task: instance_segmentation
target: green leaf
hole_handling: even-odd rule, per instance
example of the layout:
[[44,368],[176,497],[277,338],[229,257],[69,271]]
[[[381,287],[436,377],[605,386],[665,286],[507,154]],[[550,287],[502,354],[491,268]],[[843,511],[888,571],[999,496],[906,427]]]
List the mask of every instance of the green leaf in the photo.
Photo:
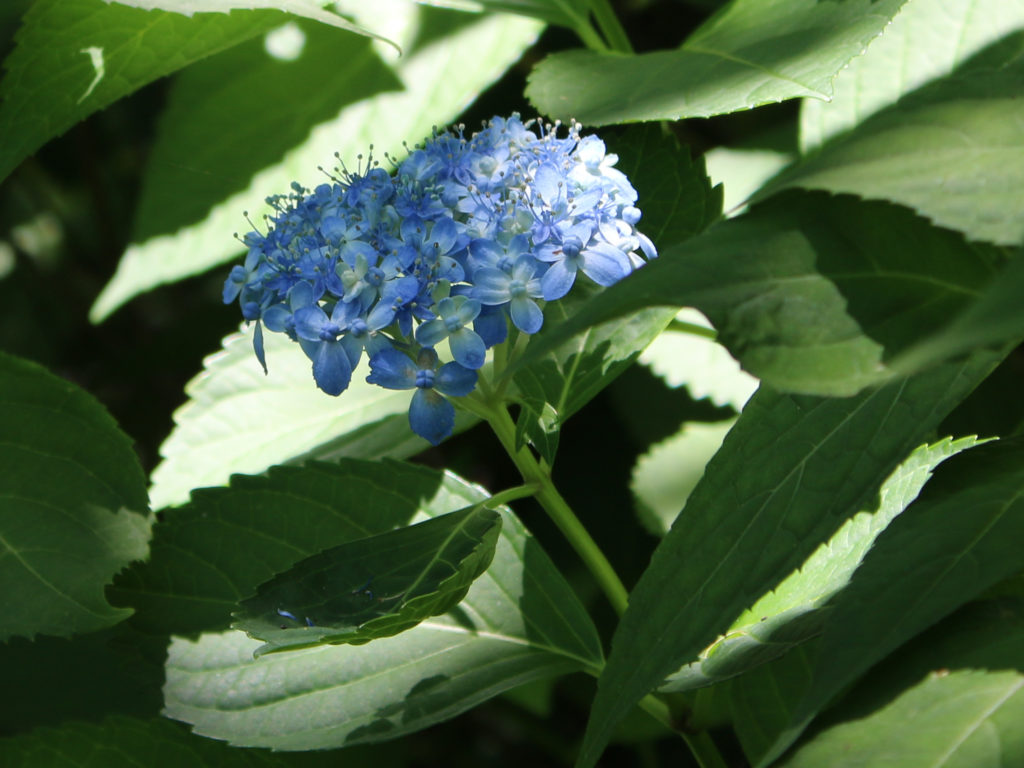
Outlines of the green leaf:
[[[723,209],[731,216],[742,212],[745,208],[744,203],[762,186],[777,173],[792,162],[793,158],[791,154],[775,150],[765,149],[737,149],[725,147],[717,147],[705,153],[704,157],[710,178],[723,187]],[[809,99],[803,104],[822,103],[817,100]]]
[[882,532],[917,496],[937,466],[950,457],[977,444],[976,438],[970,437],[954,441],[950,439],[919,447],[885,480],[879,491],[877,504],[853,515],[794,572],[750,607],[710,646],[702,651],[698,660],[670,676],[660,690],[681,691],[705,685],[736,675],[779,655],[819,634],[826,617],[829,601],[846,586],[868,550]]
[[326,3],[321,0],[112,0],[114,2],[147,10],[157,9],[176,13],[191,17],[194,13],[213,12],[226,14],[234,10],[277,10],[369,37],[374,37],[391,45],[400,50],[396,44],[334,13],[324,10]]
[[1003,252],[989,246],[966,243],[960,235],[935,228],[905,209],[843,197],[808,194],[776,198],[675,247],[611,288],[526,352],[524,363],[587,328],[654,304],[696,307],[712,321],[722,342],[750,373],[778,389],[809,394],[849,395],[908,371],[893,371],[884,364],[885,355],[896,355],[971,306],[992,282]]
[[1024,443],[1017,439],[990,444],[953,461],[940,470],[921,498],[906,511],[881,535],[846,589],[838,599],[825,627],[820,655],[811,686],[763,764],[782,753],[830,699],[871,666],[901,644],[991,586],[1024,568],[1024,554],[1018,544],[1024,537]]
[[471,584],[490,565],[501,524],[501,517],[491,510],[477,506],[385,533],[333,547],[303,561],[259,586],[255,595],[241,602],[233,627],[265,642],[255,655],[327,644],[360,644],[405,632],[430,617],[448,612],[464,598]]
[[[434,470],[393,461],[375,462],[345,458],[338,465],[314,462],[301,467],[273,467],[265,477],[235,476],[230,489],[197,490],[190,504],[164,513],[155,528],[149,561],[135,566],[117,580],[110,596],[137,609],[132,622],[148,633],[188,633],[227,628],[238,601],[253,594],[258,585],[322,550],[380,534],[410,524],[424,509],[438,515],[461,509],[475,502],[479,495]],[[361,575],[362,583],[373,574]]]
[[[738,362],[712,336],[714,332],[706,318],[699,311],[687,308],[676,314],[675,321],[642,352],[638,361],[648,367],[672,388],[686,387],[691,397],[698,400],[707,398],[717,406],[729,405],[738,413],[759,385],[758,381],[741,369]],[[708,329],[708,334],[699,334],[693,326]]]
[[510,13],[531,17],[574,29],[589,24],[589,0],[444,0],[440,3],[435,0],[416,0],[426,4],[443,4],[467,10],[483,10]]
[[263,11],[205,14],[192,18],[162,11],[149,12],[94,0],[40,0],[31,6],[16,37],[16,47],[4,62],[6,73],[0,85],[0,135],[5,137],[0,149],[0,179],[4,178],[28,155],[90,114],[145,85],[195,61],[232,46],[277,26],[288,18],[279,12]]
[[855,194],[865,198],[890,200],[912,208],[940,225],[964,232],[971,239],[1016,246],[1024,240],[1024,221],[1020,215],[1020,190],[1024,182],[1024,133],[1018,128],[1024,120],[1024,57],[1020,54],[1024,41],[1024,33],[978,55],[949,76],[926,85],[821,148],[818,152],[778,176],[758,194],[759,199],[791,187]]
[[848,519],[867,504],[900,461],[992,370],[999,356],[978,352],[972,359],[849,398],[823,399],[782,395],[762,387],[749,402],[667,536],[656,550],[649,566],[630,595],[629,606],[614,636],[612,654],[601,676],[579,764],[590,767],[596,761],[612,727],[631,707],[680,665],[691,660],[761,595],[801,564]]
[[802,151],[806,153],[822,144],[829,138],[849,129],[932,79],[949,74],[970,57],[998,39],[1024,26],[1024,2],[1020,0],[945,0],[941,4],[913,2],[904,5],[879,40],[873,42],[864,54],[854,59],[836,76],[834,97],[828,102],[808,98],[801,104],[800,141]]
[[712,116],[799,97],[831,98],[834,75],[879,35],[906,0],[846,0],[842,2],[819,2],[815,0],[734,0],[690,36],[678,49],[629,56],[574,50],[549,56],[532,70],[526,95],[543,114],[562,119],[575,118],[588,125]]
[[[233,334],[225,339],[223,351],[205,359],[204,370],[185,387],[189,400],[174,414],[175,428],[159,449],[164,460],[152,471],[150,497],[154,508],[184,503],[194,487],[225,485],[233,473],[257,474],[276,464],[312,458],[360,457],[364,458],[405,457],[423,450],[428,444],[410,430],[408,419],[410,393],[369,385],[358,368],[347,391],[335,398],[318,390],[313,379],[310,360],[284,334],[268,333],[264,338],[269,372],[265,375],[253,353],[250,328],[245,335]],[[464,430],[477,420],[459,411],[455,431]]]
[[707,463],[719,448],[736,420],[730,419],[722,422],[708,423],[693,422],[685,424],[677,434],[650,448],[637,462],[633,469],[630,486],[635,499],[639,517],[645,528],[655,536],[662,537],[666,534],[703,474]]
[[[314,127],[307,141],[293,148],[281,163],[269,166],[257,173],[248,188],[216,204],[204,219],[175,233],[128,245],[114,276],[95,301],[89,316],[94,323],[102,320],[128,300],[159,285],[197,274],[236,257],[242,250],[233,234],[245,226],[243,211],[248,211],[255,221],[271,210],[265,202],[266,196],[286,192],[294,179],[312,188],[323,179],[316,167],[332,168],[337,164],[336,151],[345,163],[356,167],[358,154],[367,152],[371,143],[380,157],[384,151],[395,157],[403,156],[402,141],[413,143],[428,135],[434,125],[443,125],[458,115],[468,100],[497,80],[535,40],[542,27],[538,22],[510,16],[488,16],[419,46],[410,45],[430,23],[451,23],[451,13],[409,5],[405,7],[361,3],[362,12],[385,14],[389,26],[380,26],[403,45],[405,52],[391,67],[405,89],[398,93],[379,94],[344,109],[334,118]],[[472,58],[474,66],[466,66],[467,58]]]
[[[561,425],[634,361],[637,355],[657,337],[675,312],[669,310],[636,308],[642,310],[625,319],[588,329],[570,339],[566,338],[554,351],[515,373],[514,379],[522,406],[516,426],[519,445],[529,440],[549,464],[553,464]],[[721,188],[713,188],[701,162],[691,160],[687,152],[655,126],[633,127],[608,140],[611,148],[621,151],[617,167],[628,176],[638,193],[638,204],[644,209],[642,231],[661,247],[687,240],[721,216]],[[546,337],[584,307],[602,302],[602,291],[581,280],[569,298],[545,306],[545,327],[529,344],[544,345]]]
[[63,637],[111,626],[132,613],[109,605],[102,588],[127,564],[146,555],[149,529],[144,478],[132,445],[103,407],[88,394],[33,363],[0,352],[0,499],[0,592],[5,595],[5,607],[0,620],[0,640],[45,634]]
[[[203,220],[212,206],[250,185],[254,173],[282,160],[287,151],[309,139],[310,127],[334,118],[342,108],[385,91],[401,90],[401,83],[378,56],[367,38],[340,34],[329,26],[308,22],[301,25],[292,23],[189,67],[175,78],[157,128],[157,137],[151,149],[136,212],[133,239],[138,243]],[[275,42],[291,34],[298,49],[288,58],[271,54]],[[318,82],[316,89],[295,88],[294,83]],[[267,109],[267,94],[274,94],[275,108]]]
[[[255,750],[238,750],[212,740],[194,737],[179,725],[162,718],[147,719],[122,717],[110,717],[98,723],[70,722],[55,728],[40,728],[18,737],[0,740],[0,764],[5,768],[152,768],[179,768],[186,765],[198,768],[283,768],[296,764],[293,757]],[[305,756],[301,765],[307,768],[326,768],[336,764],[336,755]]]
[[[325,646],[252,658],[259,643],[238,632],[202,635],[197,641],[175,638],[170,645],[164,694],[167,715],[192,723],[196,732],[242,746],[262,746],[286,750],[330,748],[396,738],[454,716],[503,691],[532,680],[581,669],[595,670],[602,662],[600,642],[592,622],[550,560],[513,514],[502,511],[502,529],[490,568],[474,582],[462,603],[448,615],[428,620],[403,633],[364,645]],[[463,494],[464,504],[485,502],[486,494],[447,475],[445,485]],[[427,513],[447,511],[425,507]]]

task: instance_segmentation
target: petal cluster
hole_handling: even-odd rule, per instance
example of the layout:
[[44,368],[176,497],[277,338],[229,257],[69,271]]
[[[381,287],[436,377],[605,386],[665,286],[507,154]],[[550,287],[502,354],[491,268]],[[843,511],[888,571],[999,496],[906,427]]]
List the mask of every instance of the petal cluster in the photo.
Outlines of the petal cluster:
[[[412,430],[436,445],[451,433],[455,410],[446,398],[469,395],[489,348],[506,340],[510,323],[522,334],[535,334],[543,325],[545,303],[565,297],[581,275],[602,286],[609,286],[657,254],[651,241],[635,228],[640,218],[636,192],[597,136],[581,137],[575,124],[560,138],[559,126],[524,123],[516,116],[491,120],[468,140],[462,127],[436,133],[388,172],[370,158],[355,171],[340,169],[312,191],[293,183],[291,193],[267,199],[274,210],[264,234],[253,230],[242,239],[249,250],[243,264],[232,267],[223,289],[224,303],[238,302],[245,320],[256,323],[253,346],[264,370],[263,329],[288,334],[309,357],[317,386],[333,396],[344,392],[365,353],[371,372],[366,381],[391,389],[416,389],[409,414]],[[446,342],[454,361],[440,366],[434,346]]]

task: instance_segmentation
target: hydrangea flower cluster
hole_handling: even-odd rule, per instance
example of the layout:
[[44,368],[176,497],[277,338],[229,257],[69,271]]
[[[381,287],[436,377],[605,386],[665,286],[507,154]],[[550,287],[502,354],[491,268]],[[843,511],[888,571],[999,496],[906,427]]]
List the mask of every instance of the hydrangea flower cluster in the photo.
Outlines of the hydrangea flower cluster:
[[[368,382],[390,389],[415,389],[409,414],[412,430],[435,445],[452,433],[455,409],[446,397],[466,396],[474,389],[488,349],[506,340],[510,323],[523,334],[535,334],[543,325],[543,305],[567,295],[581,273],[600,286],[611,285],[657,254],[651,241],[635,228],[641,215],[635,204],[638,195],[597,136],[582,137],[575,123],[561,139],[557,126],[526,123],[514,117],[493,119],[468,140],[461,127],[435,134],[406,157],[390,174],[370,158],[358,171],[338,170],[312,192],[293,182],[291,194],[267,198],[274,210],[265,235],[253,230],[242,239],[249,251],[243,264],[233,267],[223,289],[224,303],[239,302],[244,320],[256,323],[253,346],[264,371],[263,329],[287,334],[309,356],[317,386],[335,396],[346,389],[365,352],[369,362]],[[453,361],[441,364],[434,348],[446,340]]]

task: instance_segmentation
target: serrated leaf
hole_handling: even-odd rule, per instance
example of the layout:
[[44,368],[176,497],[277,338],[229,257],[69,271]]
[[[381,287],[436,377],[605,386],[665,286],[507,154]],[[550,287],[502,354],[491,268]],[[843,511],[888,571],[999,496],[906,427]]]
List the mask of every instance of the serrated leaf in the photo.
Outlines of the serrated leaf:
[[[673,323],[641,353],[637,361],[647,366],[672,388],[685,386],[692,397],[697,400],[707,398],[717,406],[729,405],[738,413],[759,385],[757,379],[742,370],[738,362],[715,340],[706,336],[680,329]],[[686,308],[677,313],[674,319],[682,323],[706,328],[713,333],[710,322],[697,310]]]
[[588,0],[416,0],[427,5],[446,5],[453,8],[478,11],[483,10],[510,13],[531,17],[574,29],[589,24],[590,9]]
[[801,104],[800,125],[800,149],[806,153],[838,134],[862,122],[880,109],[896,102],[899,98],[935,78],[947,75],[971,56],[1002,37],[1024,26],[1024,3],[1020,0],[945,0],[941,3],[913,2],[904,5],[879,40],[875,41],[863,55],[854,59],[836,76],[834,97],[829,102],[809,98]]
[[677,434],[653,446],[639,458],[632,471],[630,487],[635,499],[639,518],[647,530],[655,536],[662,537],[667,533],[676,517],[683,508],[687,498],[702,476],[707,463],[718,449],[735,420],[731,419],[721,422],[707,423],[687,422]]
[[[408,421],[409,393],[369,385],[358,368],[349,388],[339,397],[331,397],[318,390],[312,377],[310,362],[301,349],[282,334],[265,334],[268,374],[264,374],[253,354],[250,330],[225,338],[223,351],[204,360],[204,370],[185,387],[190,400],[174,413],[175,428],[159,449],[163,460],[152,472],[150,496],[154,508],[184,503],[193,487],[224,485],[233,473],[256,474],[275,464],[312,458],[408,456],[424,449],[426,442],[411,431]],[[475,422],[475,418],[459,412],[455,428],[459,432]]]
[[821,651],[811,686],[792,715],[788,728],[781,734],[761,764],[779,756],[834,695],[888,653],[986,589],[1024,567],[1024,553],[1018,544],[1024,537],[1024,473],[1021,469],[1024,449],[1020,440],[1007,440],[985,446],[956,459],[940,470],[923,495],[880,536],[838,601],[826,622]]
[[327,644],[360,644],[405,632],[428,618],[448,612],[464,598],[471,584],[489,566],[501,525],[501,517],[492,510],[475,506],[381,534],[336,546],[304,560],[259,586],[255,595],[241,602],[232,627],[266,643],[255,651],[255,655]]
[[[510,16],[490,16],[460,28],[419,48],[406,46],[415,39],[418,31],[441,13],[406,3],[374,4],[368,11],[381,4],[400,34],[394,35],[407,51],[391,68],[404,86],[403,92],[378,95],[342,110],[335,118],[315,127],[307,141],[289,151],[284,160],[257,173],[249,187],[214,206],[205,219],[176,232],[129,245],[112,279],[98,297],[89,314],[94,323],[102,320],[128,300],[159,285],[188,277],[230,260],[242,251],[233,234],[244,226],[243,210],[255,220],[272,211],[265,202],[266,196],[286,192],[294,179],[314,188],[323,179],[316,166],[335,167],[335,151],[349,166],[358,166],[357,154],[365,153],[372,144],[380,157],[385,150],[395,157],[403,156],[402,141],[413,143],[428,135],[433,126],[446,124],[460,113],[471,99],[498,78],[534,42],[542,27],[538,22]],[[473,57],[474,66],[466,66],[467,57]]]
[[842,2],[820,2],[814,0],[734,0],[691,35],[678,49],[628,56],[580,50],[553,54],[533,68],[526,95],[543,114],[564,119],[574,118],[588,125],[712,116],[798,97],[831,98],[834,75],[879,35],[906,0],[846,0]]
[[954,441],[950,439],[919,447],[887,478],[880,488],[876,506],[864,509],[851,517],[794,572],[745,611],[720,638],[701,652],[699,660],[671,675],[660,690],[681,691],[706,685],[738,674],[786,652],[790,647],[803,643],[819,634],[825,619],[828,602],[847,585],[868,550],[883,531],[917,496],[938,466],[947,459],[977,444],[976,438],[970,437]]
[[[366,38],[340,34],[333,28],[309,22],[300,25],[293,22],[187,68],[174,80],[158,124],[156,138],[150,150],[135,215],[132,238],[137,243],[203,220],[212,206],[249,185],[255,172],[281,161],[287,151],[309,139],[311,127],[335,117],[342,108],[382,92],[399,90],[403,87]],[[272,54],[274,40],[290,33],[295,36],[296,50],[287,58]],[[267,109],[267,93],[274,93],[275,109]],[[316,88],[295,88],[296,83],[318,83]],[[248,226],[241,219],[235,229]]]
[[[258,750],[237,750],[212,740],[195,737],[180,725],[162,718],[109,717],[98,723],[70,722],[54,728],[41,728],[17,737],[0,740],[0,764],[5,768],[139,768],[179,768],[185,765],[204,768],[285,768],[296,763],[291,757]],[[326,768],[336,764],[336,756],[326,755],[309,755],[301,764],[306,768]]]
[[237,12],[230,14],[206,14],[192,18],[162,11],[149,12],[94,0],[41,0],[32,4],[16,37],[16,47],[4,63],[6,73],[0,85],[0,135],[5,136],[0,151],[0,179],[6,177],[26,156],[88,115],[147,84],[182,67],[280,25],[288,18],[281,13],[268,11]]
[[376,38],[394,46],[396,50],[400,50],[395,43],[336,14],[324,9],[328,3],[321,0],[104,0],[109,3],[113,2],[148,10],[155,9],[172,12],[190,17],[196,13],[216,12],[225,14],[235,10],[276,10],[322,23],[361,35]]
[[614,724],[636,703],[674,670],[694,657],[749,607],[754,598],[784,578],[868,502],[895,467],[928,432],[992,370],[1000,356],[978,352],[969,362],[949,366],[843,400],[785,396],[762,387],[747,405],[672,528],[653,555],[651,563],[630,595],[630,603],[613,639],[612,653],[600,679],[579,765],[594,765]]
[[0,590],[5,596],[5,607],[0,619],[0,640],[44,634],[64,637],[109,626],[126,618],[132,612],[110,606],[102,590],[122,568],[146,555],[149,531],[144,477],[131,443],[102,406],[88,394],[33,363],[0,352],[0,500]]
[[885,358],[905,350],[968,309],[994,279],[1003,252],[988,246],[968,243],[956,233],[939,230],[904,209],[884,204],[811,194],[778,197],[673,248],[611,288],[548,335],[542,344],[528,348],[523,363],[591,326],[651,305],[693,306],[703,312],[718,330],[718,338],[750,373],[778,389],[811,394],[849,395],[909,371],[888,369]]
[[779,175],[759,193],[758,200],[791,186],[853,194],[866,198],[889,200],[912,208],[938,225],[962,231],[971,239],[1015,246],[1024,241],[1024,221],[1020,215],[1020,192],[1024,179],[1024,101],[1020,98],[1024,88],[1024,34],[1020,34],[978,54],[948,77],[929,83],[822,147],[818,152]]
[[[193,724],[195,732],[242,746],[261,746],[287,750],[330,748],[397,738],[453,716],[501,692],[531,680],[585,668],[593,670],[602,664],[600,642],[593,624],[551,561],[514,515],[502,511],[502,529],[491,565],[473,584],[463,602],[448,615],[426,621],[401,634],[365,645],[324,646],[254,659],[252,653],[260,644],[239,632],[203,635],[197,641],[175,638],[170,647],[164,691],[167,715]],[[463,494],[464,503],[481,503],[487,495],[448,476],[445,483]]]
[[461,484],[433,470],[393,461],[376,462],[343,458],[338,464],[312,462],[300,467],[273,467],[265,477],[233,477],[231,488],[199,490],[187,506],[167,511],[155,528],[150,558],[118,578],[110,596],[137,609],[133,623],[150,633],[190,633],[228,628],[231,612],[263,582],[324,549],[384,533],[422,518],[423,509],[440,514],[462,509],[479,498]]

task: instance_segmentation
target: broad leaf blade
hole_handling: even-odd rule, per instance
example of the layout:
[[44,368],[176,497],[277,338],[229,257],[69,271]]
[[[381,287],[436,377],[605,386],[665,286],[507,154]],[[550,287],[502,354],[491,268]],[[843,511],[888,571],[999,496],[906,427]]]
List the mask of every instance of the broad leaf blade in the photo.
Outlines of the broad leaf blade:
[[[502,511],[502,529],[491,565],[473,584],[463,602],[447,616],[430,619],[401,634],[365,645],[324,646],[254,659],[252,653],[260,645],[239,632],[202,635],[198,641],[175,639],[170,646],[164,694],[168,715],[194,724],[195,732],[242,746],[262,746],[277,749],[321,749],[397,738],[453,716],[509,688],[538,678],[601,665],[601,645],[591,620],[553,564],[515,516]],[[486,495],[449,477],[445,483],[462,489],[465,502],[480,503]]]
[[[584,24],[589,24],[588,16],[590,12],[588,0],[444,0],[453,7],[466,7],[466,9],[495,11],[516,14],[543,20],[547,22],[575,29]],[[416,0],[425,4],[437,4],[435,0]]]
[[[191,66],[177,76],[171,87],[148,158],[135,216],[132,239],[139,243],[162,234],[169,234],[205,218],[212,206],[249,186],[255,173],[282,160],[286,152],[308,140],[311,127],[333,119],[343,108],[386,91],[401,90],[401,83],[376,53],[369,39],[340,33],[324,25],[308,22],[301,24],[292,23]],[[273,41],[291,32],[298,47],[288,59],[270,54]],[[318,83],[316,88],[295,88],[296,83]],[[274,109],[268,109],[267,93],[274,94]],[[247,226],[242,218],[234,229]]]
[[126,618],[132,612],[110,606],[103,589],[124,566],[146,555],[149,529],[144,478],[132,445],[103,407],[88,394],[30,362],[0,352],[0,499],[0,590],[5,596],[5,609],[0,617],[0,640],[44,634],[64,637],[109,626]]
[[[265,375],[254,357],[250,329],[246,334],[226,337],[223,351],[206,359],[204,370],[185,387],[190,400],[174,414],[175,428],[159,449],[164,460],[152,471],[150,497],[154,508],[185,503],[192,488],[224,485],[234,473],[257,474],[276,464],[311,458],[359,457],[364,458],[403,458],[423,450],[428,444],[410,430],[408,419],[410,393],[385,389],[365,382],[365,360],[347,389],[339,398],[327,395],[315,387],[309,359],[283,334],[267,334],[264,340],[269,372]],[[455,429],[460,431],[475,423],[475,418],[459,413]]]
[[722,636],[700,654],[700,660],[671,675],[660,690],[679,691],[702,686],[742,673],[820,634],[828,604],[848,583],[869,549],[884,530],[917,496],[941,462],[978,443],[974,437],[955,441],[948,439],[918,448],[888,477],[879,490],[877,507],[861,510],[849,519],[792,574],[743,613]]
[[1004,41],[995,49],[982,52],[950,76],[926,85],[823,147],[819,151],[774,179],[759,195],[760,199],[790,186],[853,194],[868,198],[889,200],[913,208],[937,224],[964,232],[971,239],[1015,246],[1024,240],[1019,191],[1024,183],[1024,134],[1019,127],[1024,120],[1024,101],[1019,97],[1024,87],[1024,33]]
[[24,159],[48,140],[60,134],[85,117],[146,84],[196,61],[248,39],[281,24],[288,17],[276,11],[257,11],[202,15],[192,18],[162,11],[148,12],[118,4],[105,4],[97,0],[43,0],[32,4],[16,37],[16,47],[4,63],[5,75],[0,86],[0,134],[5,138],[0,150],[0,179],[4,178]]
[[1018,543],[1024,539],[1024,473],[1021,469],[1024,452],[1020,439],[985,446],[945,465],[920,499],[889,527],[877,542],[838,601],[826,625],[813,683],[767,758],[777,757],[831,698],[871,666],[900,645],[986,589],[1024,568],[1024,555]]
[[989,246],[966,243],[960,235],[935,228],[905,209],[843,197],[808,194],[776,198],[675,247],[611,288],[527,352],[525,361],[587,328],[653,304],[692,306],[702,311],[718,330],[718,338],[749,372],[781,390],[813,394],[849,395],[897,375],[885,365],[885,357],[901,352],[969,307],[994,279],[1002,252]]
[[196,13],[228,13],[234,10],[278,10],[362,35],[377,38],[398,48],[396,44],[324,8],[328,4],[317,0],[104,0],[147,10],[157,9],[184,15],[190,17]]
[[712,116],[798,97],[831,98],[834,75],[879,35],[906,0],[846,0],[842,2],[818,2],[814,0],[734,0],[686,40],[679,49],[629,56],[580,51],[553,54],[540,63],[532,72],[526,94],[541,112],[562,119],[575,118],[588,125]]
[[830,102],[807,98],[801,105],[800,126],[801,150],[806,153],[822,144],[828,139],[862,122],[873,114],[936,77],[946,76],[971,56],[1002,37],[1024,27],[1024,2],[1020,0],[945,0],[941,3],[910,2],[904,5],[879,40],[875,41],[864,54],[854,59],[836,77],[835,94]]
[[299,563],[260,586],[254,596],[242,602],[233,627],[265,642],[255,655],[318,645],[348,643],[359,644],[404,632],[426,619],[447,612],[463,599],[471,584],[490,564],[502,520],[497,513],[482,507],[472,507],[396,530],[333,547]]
[[313,461],[301,467],[274,467],[266,477],[234,477],[231,488],[196,491],[189,505],[165,512],[154,530],[150,560],[131,569],[117,580],[111,596],[136,608],[133,623],[149,633],[195,632],[227,628],[238,602],[254,593],[257,586],[321,550],[391,531],[421,518],[424,510],[437,515],[461,509],[475,502],[479,495],[434,470],[393,461],[375,462],[347,459],[335,465]]
[[691,660],[746,609],[756,597],[779,582],[871,499],[890,472],[993,368],[999,356],[980,353],[963,365],[948,365],[912,379],[844,399],[820,399],[780,395],[762,387],[747,406],[641,578],[631,594],[629,606],[616,633],[611,656],[601,677],[579,764],[593,766],[614,724],[638,701],[681,664]]
[[[542,27],[538,22],[509,16],[492,16],[457,28],[455,32],[431,41],[419,48],[406,46],[428,22],[445,22],[442,12],[409,4],[407,8],[385,6],[395,27],[404,28],[398,39],[408,50],[391,68],[405,89],[398,93],[382,94],[342,110],[335,118],[315,127],[308,141],[292,149],[281,163],[262,169],[248,188],[214,205],[205,219],[173,233],[130,245],[123,255],[116,272],[93,305],[89,318],[98,323],[132,297],[162,284],[183,279],[230,260],[242,251],[232,235],[244,226],[244,210],[255,220],[272,211],[265,203],[266,196],[286,192],[294,179],[314,188],[323,178],[316,167],[333,168],[337,163],[335,152],[350,166],[358,165],[357,156],[373,145],[379,157],[387,150],[393,157],[402,157],[402,141],[413,143],[430,133],[431,127],[449,122],[463,110],[469,100],[497,79],[534,42]],[[466,66],[467,57],[474,57],[474,66]]]

